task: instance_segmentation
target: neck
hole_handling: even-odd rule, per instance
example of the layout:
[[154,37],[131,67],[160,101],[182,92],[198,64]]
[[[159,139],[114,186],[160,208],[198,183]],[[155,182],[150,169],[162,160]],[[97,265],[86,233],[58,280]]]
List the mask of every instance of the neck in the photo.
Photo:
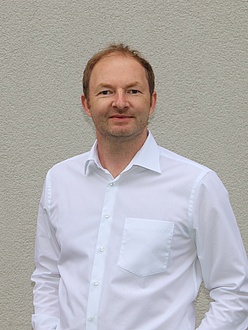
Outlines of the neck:
[[97,138],[98,144],[98,155],[102,166],[109,171],[114,178],[116,177],[123,171],[143,145],[145,141],[147,136],[147,132],[134,139],[126,140],[118,139],[110,139],[112,140],[107,139]]

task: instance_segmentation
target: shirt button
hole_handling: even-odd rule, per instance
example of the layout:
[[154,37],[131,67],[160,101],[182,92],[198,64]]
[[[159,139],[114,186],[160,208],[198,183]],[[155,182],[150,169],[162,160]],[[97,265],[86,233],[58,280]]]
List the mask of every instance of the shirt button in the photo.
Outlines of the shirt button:
[[105,217],[107,220],[110,216],[109,215],[105,215]]
[[105,248],[102,246],[99,248],[100,252],[104,252]]
[[98,286],[99,284],[100,283],[96,281],[95,283],[94,281],[94,286]]
[[93,316],[89,316],[88,320],[89,322],[93,322],[94,321],[94,317]]
[[113,186],[115,184],[112,182],[108,185]]

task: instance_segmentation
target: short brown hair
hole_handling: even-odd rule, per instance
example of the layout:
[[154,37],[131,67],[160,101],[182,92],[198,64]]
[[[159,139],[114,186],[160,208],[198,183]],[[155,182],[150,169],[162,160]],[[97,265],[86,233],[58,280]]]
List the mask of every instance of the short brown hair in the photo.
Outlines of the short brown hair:
[[143,57],[137,50],[132,50],[129,46],[122,44],[112,44],[95,54],[88,62],[85,68],[83,75],[83,92],[86,99],[89,100],[89,84],[92,71],[95,65],[103,58],[111,54],[115,53],[119,53],[124,55],[129,56],[135,59],[143,66],[146,71],[150,94],[152,96],[155,86],[155,78],[154,73],[152,67],[149,62],[145,59]]

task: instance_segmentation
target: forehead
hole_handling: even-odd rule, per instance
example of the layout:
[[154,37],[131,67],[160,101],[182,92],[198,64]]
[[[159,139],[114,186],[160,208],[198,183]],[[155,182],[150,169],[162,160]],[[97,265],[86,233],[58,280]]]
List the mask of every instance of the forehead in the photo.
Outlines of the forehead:
[[133,80],[142,82],[147,84],[147,77],[145,68],[134,58],[128,55],[116,53],[110,54],[104,57],[96,63],[92,71],[90,79],[90,84],[96,84],[100,82],[107,81],[111,82],[111,80],[116,80],[129,81]]

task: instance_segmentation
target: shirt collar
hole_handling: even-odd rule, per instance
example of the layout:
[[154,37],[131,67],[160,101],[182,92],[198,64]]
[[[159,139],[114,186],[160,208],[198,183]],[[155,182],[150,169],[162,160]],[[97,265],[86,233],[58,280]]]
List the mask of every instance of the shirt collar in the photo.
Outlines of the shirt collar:
[[[130,170],[129,169],[133,166],[139,166],[158,173],[161,173],[161,171],[159,159],[159,149],[157,144],[155,140],[150,131],[149,132],[148,136],[144,144],[140,150],[137,153],[129,164],[124,171]],[[84,166],[84,174],[86,175],[88,171],[88,168],[91,163],[94,163],[97,167],[102,168],[101,164],[98,157],[97,146],[97,140],[96,140],[92,147],[90,151],[87,159]]]

